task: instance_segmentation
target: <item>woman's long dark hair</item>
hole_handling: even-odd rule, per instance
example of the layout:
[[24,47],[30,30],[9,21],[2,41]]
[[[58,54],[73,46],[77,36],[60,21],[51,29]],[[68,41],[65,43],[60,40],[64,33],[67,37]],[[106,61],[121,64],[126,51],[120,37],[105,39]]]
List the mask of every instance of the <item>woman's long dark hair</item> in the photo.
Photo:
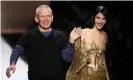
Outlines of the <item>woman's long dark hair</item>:
[[108,15],[107,8],[104,6],[98,6],[95,10],[92,15],[87,22],[86,21],[85,27],[92,28],[93,28],[93,27],[95,23],[95,17],[98,13],[102,13],[105,17],[106,19],[106,23],[102,29],[104,29],[108,21]]

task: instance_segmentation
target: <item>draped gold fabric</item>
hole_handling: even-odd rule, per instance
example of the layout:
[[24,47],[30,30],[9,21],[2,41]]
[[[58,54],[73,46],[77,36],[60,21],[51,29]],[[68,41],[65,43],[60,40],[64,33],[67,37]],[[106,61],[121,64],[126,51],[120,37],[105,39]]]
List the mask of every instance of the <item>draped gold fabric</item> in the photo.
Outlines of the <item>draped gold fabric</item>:
[[109,80],[106,64],[105,59],[105,51],[106,47],[105,46],[101,46],[94,44],[85,44],[83,41],[82,43],[80,37],[75,43],[75,51],[73,60],[67,72],[66,76],[66,80]]

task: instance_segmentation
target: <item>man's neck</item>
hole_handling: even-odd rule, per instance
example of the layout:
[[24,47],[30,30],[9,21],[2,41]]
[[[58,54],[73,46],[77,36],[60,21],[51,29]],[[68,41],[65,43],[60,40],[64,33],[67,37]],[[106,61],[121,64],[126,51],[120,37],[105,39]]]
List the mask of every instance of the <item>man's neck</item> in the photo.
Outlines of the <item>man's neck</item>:
[[47,32],[53,30],[50,28],[45,28],[45,29],[38,26],[40,32]]

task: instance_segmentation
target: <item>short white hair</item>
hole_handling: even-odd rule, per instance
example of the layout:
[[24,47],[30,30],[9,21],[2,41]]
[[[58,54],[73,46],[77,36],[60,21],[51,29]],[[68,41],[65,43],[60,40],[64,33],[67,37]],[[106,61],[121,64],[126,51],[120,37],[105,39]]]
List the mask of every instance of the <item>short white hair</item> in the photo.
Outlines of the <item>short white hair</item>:
[[53,14],[52,9],[47,5],[40,5],[36,10],[36,16],[38,13],[39,9],[46,8],[50,11],[51,14]]

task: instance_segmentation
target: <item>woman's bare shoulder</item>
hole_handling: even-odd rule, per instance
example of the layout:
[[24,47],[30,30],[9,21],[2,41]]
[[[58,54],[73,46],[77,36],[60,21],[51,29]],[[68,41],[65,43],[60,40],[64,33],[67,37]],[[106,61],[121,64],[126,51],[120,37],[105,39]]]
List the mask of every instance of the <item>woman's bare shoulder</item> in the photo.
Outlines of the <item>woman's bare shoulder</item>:
[[107,38],[107,33],[104,31],[102,31],[102,35],[106,38]]
[[82,28],[81,37],[84,39],[86,35],[87,35],[89,30],[91,29],[88,28],[84,28],[83,30]]
[[102,31],[102,35],[105,42],[106,44],[108,40],[107,36],[107,33],[104,31]]
[[83,33],[90,30],[90,28],[86,28],[82,29],[82,31]]

